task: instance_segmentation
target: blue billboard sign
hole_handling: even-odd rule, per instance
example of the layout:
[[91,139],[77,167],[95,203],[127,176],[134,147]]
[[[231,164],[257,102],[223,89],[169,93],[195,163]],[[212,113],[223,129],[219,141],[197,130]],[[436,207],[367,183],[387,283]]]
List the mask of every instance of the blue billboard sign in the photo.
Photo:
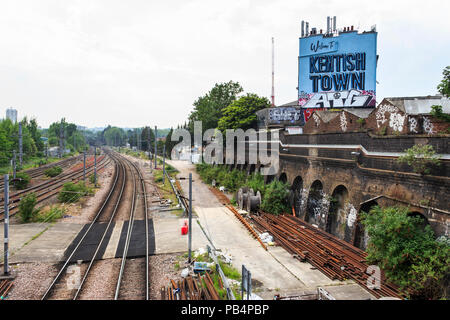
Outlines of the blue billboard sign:
[[299,105],[303,107],[306,121],[312,109],[323,108],[366,107],[375,107],[376,87],[377,45],[377,32],[365,32],[360,34],[356,31],[340,32],[337,36],[318,34],[300,38],[299,62],[298,97]]

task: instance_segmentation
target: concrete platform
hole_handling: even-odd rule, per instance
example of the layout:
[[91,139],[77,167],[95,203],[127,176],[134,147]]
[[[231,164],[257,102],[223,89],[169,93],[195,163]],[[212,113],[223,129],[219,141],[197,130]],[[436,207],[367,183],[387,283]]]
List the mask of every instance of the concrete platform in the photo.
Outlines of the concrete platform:
[[[15,224],[11,225],[9,230],[10,242],[10,263],[35,262],[59,262],[63,256],[66,249],[79,232],[83,228],[84,224],[75,224],[58,222],[53,224],[43,223]],[[4,228],[3,223],[0,226],[0,238],[3,239]],[[1,261],[3,261],[3,245],[0,251]]]
[[[183,218],[154,218],[155,240],[155,254],[161,254],[185,252],[188,252],[188,235],[181,235],[181,228],[187,219]],[[196,220],[198,219],[192,219],[192,250],[196,250],[201,247],[205,248],[208,242]]]

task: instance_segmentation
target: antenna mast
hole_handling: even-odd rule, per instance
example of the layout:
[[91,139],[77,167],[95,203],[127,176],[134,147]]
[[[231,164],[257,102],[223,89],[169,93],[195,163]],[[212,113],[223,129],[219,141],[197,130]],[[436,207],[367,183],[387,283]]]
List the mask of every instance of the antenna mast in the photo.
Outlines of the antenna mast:
[[272,107],[276,106],[275,105],[275,102],[274,97],[275,99],[274,92],[274,37],[272,37],[272,96],[271,94],[272,102]]

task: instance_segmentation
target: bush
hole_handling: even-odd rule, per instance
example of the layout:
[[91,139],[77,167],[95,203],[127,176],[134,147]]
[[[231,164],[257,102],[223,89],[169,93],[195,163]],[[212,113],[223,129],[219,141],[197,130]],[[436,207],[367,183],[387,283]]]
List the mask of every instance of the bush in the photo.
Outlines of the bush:
[[55,166],[45,170],[44,173],[46,176],[51,177],[55,177],[62,173],[63,169],[62,168],[58,166]]
[[402,207],[393,207],[381,208],[377,206],[368,213],[361,214],[361,220],[369,236],[369,242],[367,248],[367,261],[372,264],[377,264],[385,273],[386,279],[398,285],[405,294],[418,298],[436,299],[445,297],[450,273],[450,247],[447,243],[436,241],[430,226],[423,227],[422,218],[409,216],[409,209]]
[[275,180],[269,184],[265,188],[265,192],[262,198],[261,209],[269,213],[277,215],[283,213],[290,212],[290,206],[288,201],[289,191],[289,186],[285,183],[281,182],[277,180]]
[[76,184],[72,182],[65,183],[62,189],[58,195],[58,200],[64,203],[71,203],[76,202],[82,197],[87,195],[92,194],[92,190],[85,185],[83,181],[81,181]]
[[35,216],[34,221],[39,222],[53,222],[58,219],[64,216],[66,209],[62,207],[52,206],[48,211],[42,212],[42,210],[39,214]]
[[246,184],[247,187],[253,189],[255,193],[259,190],[263,197],[266,187],[264,181],[264,176],[259,173],[255,173],[251,175]]
[[[95,182],[95,178],[94,174],[91,174],[89,177],[89,181],[91,184],[95,184],[96,180]],[[98,175],[97,177],[97,183],[98,181]]]
[[24,223],[34,219],[35,216],[39,213],[39,209],[35,209],[35,207],[37,202],[37,198],[35,194],[36,193],[30,193],[20,200],[19,207],[19,212],[20,221]]
[[431,145],[415,145],[410,148],[405,150],[406,154],[407,155],[401,156],[396,160],[400,163],[406,163],[412,167],[414,172],[421,174],[430,174],[430,167],[435,166],[439,166],[440,162],[439,158],[435,155],[435,151]]
[[25,173],[19,173],[16,173],[16,179],[13,179],[11,183],[16,189],[21,190],[26,189],[31,179],[29,175]]

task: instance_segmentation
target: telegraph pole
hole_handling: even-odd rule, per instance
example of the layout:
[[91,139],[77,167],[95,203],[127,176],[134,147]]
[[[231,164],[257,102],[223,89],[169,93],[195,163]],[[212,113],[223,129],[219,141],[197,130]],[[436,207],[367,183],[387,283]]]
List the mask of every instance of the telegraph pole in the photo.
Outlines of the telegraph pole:
[[155,170],[157,167],[157,126],[155,126],[155,146],[154,144],[155,152],[155,160],[154,158]]
[[16,152],[14,149],[13,154],[13,179],[17,178],[16,177]]
[[84,151],[83,154],[83,179],[85,183],[86,181],[86,151]]
[[190,265],[191,261],[191,257],[192,239],[192,173],[189,173],[189,223],[188,242],[188,262]]
[[95,145],[94,152],[94,186],[97,186],[97,156],[96,158],[97,153],[97,151],[96,153],[97,148]]
[[166,157],[165,152],[165,145],[164,143],[163,150],[163,186],[165,183],[165,160],[166,158],[165,155]]
[[19,123],[19,161],[20,167],[22,167],[23,157],[23,149],[22,132],[22,123]]
[[4,177],[4,276],[8,276],[9,274],[8,258],[9,254],[9,178],[8,174],[5,174]]

